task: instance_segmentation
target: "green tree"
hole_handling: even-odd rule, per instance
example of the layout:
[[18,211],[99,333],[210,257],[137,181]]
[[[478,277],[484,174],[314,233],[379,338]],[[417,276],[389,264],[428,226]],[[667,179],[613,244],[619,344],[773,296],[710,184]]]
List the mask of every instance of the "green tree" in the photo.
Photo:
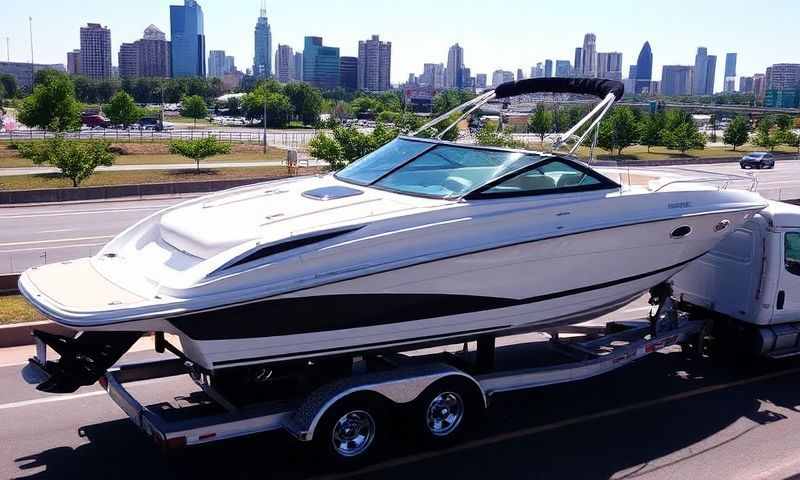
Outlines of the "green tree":
[[176,140],[171,142],[169,146],[170,153],[179,155],[195,160],[197,171],[200,171],[200,161],[207,158],[217,155],[229,153],[232,145],[218,141],[216,137],[212,136],[196,140]]
[[327,161],[334,170],[339,169],[377,149],[396,138],[399,132],[396,128],[390,128],[379,123],[371,133],[363,133],[354,128],[339,126],[333,129],[331,137],[323,132],[314,137],[309,144],[311,156]]
[[71,179],[74,187],[78,187],[82,181],[91,176],[98,166],[109,166],[113,164],[114,154],[109,151],[109,146],[108,142],[92,141],[78,141],[65,139],[59,132],[54,138],[39,142],[29,142],[26,147],[20,149],[20,154],[37,165],[48,164],[58,169],[62,176]]
[[377,113],[380,108],[380,105],[378,101],[368,96],[362,96],[354,99],[350,104],[352,111],[358,114],[364,114],[362,113],[372,112]]
[[661,135],[665,124],[664,115],[660,113],[657,113],[648,115],[641,120],[639,128],[640,144],[647,146],[647,151],[650,152],[651,147],[661,145],[662,141]]
[[228,114],[232,116],[236,116],[240,114],[240,108],[241,102],[239,97],[231,97],[226,101],[226,106],[228,110]]
[[503,131],[494,125],[487,123],[476,133],[476,142],[481,145],[502,147],[507,148],[522,148],[524,145],[520,142],[514,140],[510,133]]
[[470,100],[475,97],[474,93],[466,91],[453,89],[451,90],[444,90],[433,97],[433,113],[436,115],[440,115]]
[[73,83],[65,74],[50,75],[44,82],[35,86],[32,94],[24,99],[18,115],[19,121],[28,126],[53,130],[58,132],[80,128],[80,122],[81,104],[76,100]]
[[639,141],[639,127],[635,115],[630,107],[619,107],[614,109],[608,117],[601,123],[598,138],[598,146],[610,151],[617,150],[618,155],[621,155],[623,150]]
[[744,117],[737,115],[731,122],[725,130],[723,137],[723,142],[726,144],[732,145],[734,152],[738,146],[743,145],[749,140],[749,126],[747,121]]
[[245,95],[242,102],[242,107],[246,117],[251,120],[256,119],[264,121],[264,111],[266,107],[266,126],[274,128],[283,128],[288,124],[293,111],[293,108],[289,99],[286,95],[274,91],[267,86],[260,86],[253,91]]
[[664,141],[667,147],[674,150],[679,150],[682,154],[691,149],[702,149],[705,145],[705,137],[701,134],[693,123],[687,122],[679,124],[676,128],[665,130],[663,134]]
[[0,83],[2,83],[4,88],[6,92],[7,98],[16,98],[18,91],[18,87],[17,82],[15,77],[9,74],[2,74],[0,77]]
[[788,146],[796,148],[799,156],[800,156],[800,134],[792,132],[791,130],[786,130],[783,138],[783,142]]
[[205,101],[200,95],[193,95],[189,96],[185,96],[181,101],[181,114],[185,117],[194,119],[194,126],[196,127],[197,119],[203,118],[208,115],[208,109]]
[[133,98],[127,93],[123,91],[118,91],[111,100],[110,104],[104,106],[103,110],[113,124],[121,124],[126,128],[130,125],[140,120],[144,116],[144,111],[135,104]]
[[768,117],[764,117],[759,122],[757,126],[753,143],[758,146],[763,147],[772,151],[780,144],[780,138],[778,133],[773,131],[774,119]]
[[314,125],[319,121],[319,117],[322,110],[323,98],[319,90],[305,83],[296,82],[285,85],[282,93],[288,97],[294,112],[301,120],[306,125]]
[[339,170],[348,164],[343,159],[343,153],[342,148],[338,141],[325,133],[320,133],[311,139],[309,143],[309,152],[312,157],[328,162],[332,170]]
[[553,130],[553,118],[552,113],[547,110],[544,105],[538,104],[533,114],[528,121],[528,131],[534,133],[538,134],[540,138],[540,142],[544,142],[545,135]]

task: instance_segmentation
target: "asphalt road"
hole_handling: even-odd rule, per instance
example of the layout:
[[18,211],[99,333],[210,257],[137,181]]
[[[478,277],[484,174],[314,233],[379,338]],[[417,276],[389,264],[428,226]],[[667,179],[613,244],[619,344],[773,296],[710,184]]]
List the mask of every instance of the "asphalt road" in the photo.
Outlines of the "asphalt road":
[[[384,445],[384,453],[369,467],[346,474],[336,473],[320,463],[307,446],[291,440],[284,432],[275,432],[188,449],[177,455],[165,456],[129,422],[120,409],[96,385],[67,396],[48,396],[23,383],[18,374],[25,352],[18,350],[12,356],[0,354],[0,400],[0,478],[61,479],[106,479],[249,478],[299,479],[318,478],[398,479],[442,477],[453,478],[560,478],[723,479],[788,478],[800,472],[800,409],[800,396],[796,386],[800,377],[800,361],[764,362],[743,367],[720,363],[710,359],[690,360],[675,350],[651,356],[614,372],[582,382],[494,396],[487,419],[460,443],[446,450],[428,449],[399,434]],[[155,405],[187,394],[195,388],[188,380],[146,382],[130,387],[135,396],[146,404]],[[643,314],[641,300],[618,313],[616,318],[633,318]],[[122,361],[144,360],[156,354],[137,351]]]
[[[49,205],[0,208],[0,274],[20,271],[42,263],[66,260],[92,255],[114,236],[140,219],[161,209],[184,199],[167,199],[104,202],[63,205]],[[758,190],[769,199],[800,199],[800,161],[778,161],[775,170],[750,170],[758,179]],[[680,167],[723,173],[743,173],[737,164],[714,164]]]

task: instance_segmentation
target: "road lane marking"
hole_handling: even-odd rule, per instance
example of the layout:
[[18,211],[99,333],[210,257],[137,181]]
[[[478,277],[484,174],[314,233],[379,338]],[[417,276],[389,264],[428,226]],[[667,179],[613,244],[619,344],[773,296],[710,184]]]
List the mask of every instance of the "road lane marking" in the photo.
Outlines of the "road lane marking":
[[[101,389],[101,390],[77,394],[52,396],[3,404],[0,404],[0,411],[37,405],[51,403],[67,401],[102,395],[109,395],[106,391]],[[156,379],[145,380],[134,383],[137,386],[158,383],[171,380],[170,378],[158,378]]]
[[548,424],[521,429],[467,442],[445,449],[409,455],[404,457],[389,460],[352,472],[314,477],[314,480],[334,480],[358,477],[368,474],[439,457],[459,452],[500,443],[566,427],[593,421],[680,400],[767,380],[796,374],[800,374],[800,367],[723,384],[713,385],[652,400],[637,403],[604,411],[564,420]]
[[78,211],[69,211],[63,212],[54,211],[38,213],[34,213],[25,215],[0,215],[0,220],[7,219],[21,219],[47,217],[64,216],[84,215],[128,212],[132,212],[154,210],[158,210],[166,208],[174,204],[167,204],[165,205],[119,209],[96,210]]
[[52,246],[35,248],[21,249],[4,250],[0,250],[0,254],[18,253],[27,252],[40,252],[44,250],[48,251],[62,249],[102,246],[106,243],[91,243],[89,244],[77,244],[58,246]]
[[651,310],[652,307],[648,306],[646,307],[641,307],[623,310],[623,313],[631,313],[643,311]]
[[48,230],[37,232],[37,234],[60,233],[72,231],[74,231],[77,229],[73,229],[71,228],[69,229],[64,229]]
[[77,241],[97,240],[102,239],[106,239],[113,238],[113,235],[105,235],[103,236],[79,237],[72,238],[56,239],[49,240],[31,241],[27,241],[4,243],[0,243],[0,247],[22,246],[27,245],[31,245],[53,243],[59,243]]

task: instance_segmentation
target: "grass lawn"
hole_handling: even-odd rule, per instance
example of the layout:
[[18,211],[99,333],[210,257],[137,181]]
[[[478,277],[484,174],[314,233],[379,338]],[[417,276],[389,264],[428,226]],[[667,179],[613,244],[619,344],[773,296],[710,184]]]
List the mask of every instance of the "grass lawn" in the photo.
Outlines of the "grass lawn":
[[0,325],[5,325],[18,323],[45,320],[45,317],[34,308],[20,295],[6,295],[0,297]]
[[[201,169],[199,172],[191,168],[184,170],[160,170],[97,172],[81,184],[81,186],[101,186],[154,183],[168,183],[198,181],[223,180],[249,178],[278,177],[287,176],[287,167],[269,166],[259,167],[212,169]],[[61,188],[68,188],[72,186],[71,181],[54,173],[43,174],[10,176],[0,176],[0,190],[15,190]],[[306,175],[321,172],[320,168],[299,168],[299,175]]]

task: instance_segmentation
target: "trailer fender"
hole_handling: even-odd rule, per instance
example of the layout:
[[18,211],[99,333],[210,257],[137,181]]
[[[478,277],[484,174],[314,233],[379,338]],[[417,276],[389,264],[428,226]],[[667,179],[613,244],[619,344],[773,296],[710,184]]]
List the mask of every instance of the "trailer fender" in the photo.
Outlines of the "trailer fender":
[[485,393],[478,382],[471,376],[456,368],[442,363],[433,363],[346,378],[323,386],[311,394],[307,398],[284,425],[285,429],[294,437],[302,441],[311,441],[317,426],[326,412],[338,402],[355,394],[366,393],[374,394],[394,404],[407,404],[417,399],[431,384],[445,377],[457,376],[462,377],[473,383],[483,399],[484,407],[488,406]]

